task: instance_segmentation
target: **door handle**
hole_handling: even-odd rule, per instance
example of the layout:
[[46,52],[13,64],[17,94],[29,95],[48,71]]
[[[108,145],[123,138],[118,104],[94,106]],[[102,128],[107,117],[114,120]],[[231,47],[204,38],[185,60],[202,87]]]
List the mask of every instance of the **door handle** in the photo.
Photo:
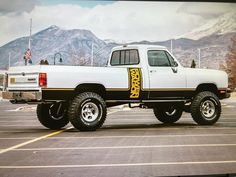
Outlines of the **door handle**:
[[152,73],[156,72],[156,70],[150,70],[150,73]]

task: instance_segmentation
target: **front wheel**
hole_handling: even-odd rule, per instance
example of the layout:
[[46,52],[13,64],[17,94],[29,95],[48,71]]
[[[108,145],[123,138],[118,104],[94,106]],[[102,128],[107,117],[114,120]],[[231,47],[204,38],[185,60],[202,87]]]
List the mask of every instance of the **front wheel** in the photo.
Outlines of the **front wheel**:
[[162,105],[158,106],[153,109],[154,113],[154,114],[158,120],[166,124],[171,124],[176,122],[181,118],[183,110],[183,106],[182,105],[174,104],[172,105]]
[[221,114],[221,104],[218,98],[214,93],[208,91],[205,91],[198,93],[193,100],[191,106],[191,114],[194,121],[200,125],[212,125],[217,122]]
[[66,103],[60,102],[55,102],[57,103],[49,104],[38,104],[37,109],[37,117],[41,124],[50,129],[54,129],[53,130],[62,128],[63,127],[69,123],[69,120],[66,113],[67,112],[67,108]]
[[90,92],[85,92],[76,96],[72,101],[69,107],[68,112],[68,116],[71,123],[75,128],[81,131],[93,131],[101,127],[103,124],[106,118],[107,111],[105,102],[101,96],[96,93]]

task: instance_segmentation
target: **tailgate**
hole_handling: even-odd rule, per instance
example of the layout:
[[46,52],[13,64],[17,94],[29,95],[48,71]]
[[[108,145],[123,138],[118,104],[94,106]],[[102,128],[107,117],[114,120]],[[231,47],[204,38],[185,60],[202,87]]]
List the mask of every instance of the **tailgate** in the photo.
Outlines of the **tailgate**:
[[39,90],[39,73],[37,72],[30,72],[26,73],[23,72],[19,73],[8,73],[8,83],[7,90],[25,90]]

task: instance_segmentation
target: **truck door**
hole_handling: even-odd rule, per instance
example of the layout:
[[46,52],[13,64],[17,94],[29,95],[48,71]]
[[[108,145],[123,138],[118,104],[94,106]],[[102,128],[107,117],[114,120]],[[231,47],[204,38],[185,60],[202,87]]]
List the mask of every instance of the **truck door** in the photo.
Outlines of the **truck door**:
[[149,98],[152,99],[164,99],[168,98],[169,99],[173,98],[174,99],[184,97],[186,89],[186,77],[182,67],[178,66],[178,64],[168,52],[164,50],[149,50],[147,53],[148,61],[149,83]]

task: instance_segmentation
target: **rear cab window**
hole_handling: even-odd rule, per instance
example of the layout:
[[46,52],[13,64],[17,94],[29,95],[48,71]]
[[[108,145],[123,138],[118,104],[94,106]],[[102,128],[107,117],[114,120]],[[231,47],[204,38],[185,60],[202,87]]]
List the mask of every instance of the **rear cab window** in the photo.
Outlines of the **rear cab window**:
[[126,50],[118,50],[113,52],[112,55],[111,60],[110,62],[111,66],[115,66],[130,65],[135,65],[139,64],[140,60],[139,58],[138,51],[137,49],[128,49]]

